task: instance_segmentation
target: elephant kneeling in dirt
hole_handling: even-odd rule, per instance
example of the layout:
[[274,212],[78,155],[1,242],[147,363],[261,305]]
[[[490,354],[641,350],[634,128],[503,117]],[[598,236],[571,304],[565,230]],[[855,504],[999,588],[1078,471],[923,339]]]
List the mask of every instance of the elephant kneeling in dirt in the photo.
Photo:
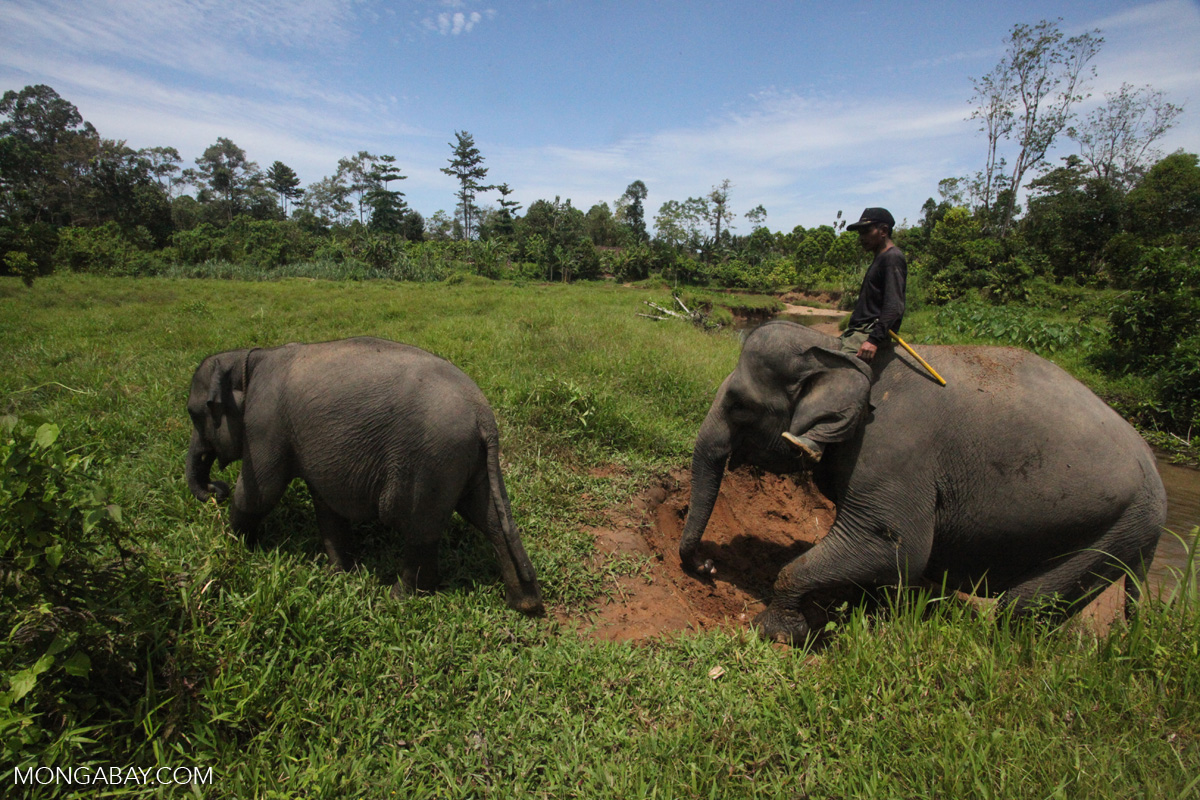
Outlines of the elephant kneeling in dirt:
[[[929,346],[920,353],[949,383],[941,387],[908,355],[883,347],[872,364],[871,406],[847,439],[830,445],[814,468],[815,482],[836,505],[836,518],[826,538],[781,568],[769,606],[754,622],[764,636],[800,643],[819,632],[829,600],[879,587],[928,581],[954,589],[996,597],[1019,614],[1050,608],[1059,616],[1071,615],[1124,573],[1128,599],[1135,599],[1154,554],[1166,512],[1166,498],[1152,452],[1135,430],[1095,395],[1060,368],[1028,352],[1014,348]],[[864,364],[839,350],[835,339],[792,322],[770,322],[748,334],[737,367],[722,384],[699,433],[693,452],[692,497],[679,551],[685,569],[702,574],[714,571],[699,549],[727,464],[747,462],[775,472],[794,472],[803,465],[782,433],[820,421],[822,404],[836,414],[846,410],[831,399],[860,396]]]
[[194,374],[187,406],[194,427],[185,471],[190,489],[200,501],[229,496],[229,486],[209,479],[212,463],[244,462],[231,498],[231,527],[253,546],[261,519],[277,504],[293,477],[304,478],[310,490],[328,557],[337,568],[349,568],[357,563],[349,525],[376,519],[407,537],[402,582],[409,590],[432,590],[438,585],[438,539],[455,510],[490,539],[497,556],[509,606],[525,613],[541,613],[543,606],[535,573],[515,526],[500,469],[497,425],[489,405],[475,383],[450,362],[417,348],[373,337],[222,352],[205,358]]

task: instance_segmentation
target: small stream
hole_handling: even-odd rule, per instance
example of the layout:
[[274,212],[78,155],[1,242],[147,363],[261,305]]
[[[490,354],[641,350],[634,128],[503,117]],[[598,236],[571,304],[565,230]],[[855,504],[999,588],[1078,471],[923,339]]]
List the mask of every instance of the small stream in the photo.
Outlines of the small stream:
[[1158,469],[1168,495],[1168,513],[1165,532],[1160,540],[1155,559],[1149,571],[1149,581],[1152,591],[1157,587],[1172,587],[1187,565],[1187,543],[1191,544],[1193,527],[1200,526],[1200,471],[1169,463],[1164,455],[1158,454]]

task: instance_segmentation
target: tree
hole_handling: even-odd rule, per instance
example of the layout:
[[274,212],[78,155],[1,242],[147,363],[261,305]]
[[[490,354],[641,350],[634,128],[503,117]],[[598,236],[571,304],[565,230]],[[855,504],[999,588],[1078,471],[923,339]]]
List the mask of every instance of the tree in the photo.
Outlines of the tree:
[[460,187],[456,195],[459,201],[458,206],[462,216],[462,234],[464,239],[468,240],[472,238],[472,221],[477,211],[473,201],[477,193],[493,188],[481,184],[489,169],[482,166],[484,160],[474,142],[472,135],[465,131],[455,131],[456,143],[451,144],[453,156],[449,161],[450,167],[440,168],[442,172],[457,179]]
[[138,150],[138,156],[144,160],[150,173],[158,182],[165,196],[171,198],[174,188],[178,182],[175,176],[180,170],[181,157],[175,147],[152,147]]
[[760,204],[749,211],[744,216],[751,224],[752,231],[756,231],[765,227],[765,223],[767,215],[767,211],[764,206]]
[[76,107],[61,97],[48,85],[25,86],[21,91],[7,91],[0,100],[0,205],[0,212],[11,219],[29,223],[44,221],[53,224],[70,223],[72,201],[78,192],[90,156],[97,145],[99,137],[94,127],[83,120]]
[[210,202],[218,202],[224,206],[222,215],[230,222],[236,214],[246,211],[246,200],[252,188],[262,183],[257,163],[248,160],[244,151],[228,138],[219,137],[216,143],[206,148],[202,156],[196,159],[197,169],[197,180],[220,200],[214,201],[211,195],[205,198]]
[[1116,93],[1106,93],[1104,105],[1090,113],[1079,127],[1068,128],[1068,134],[1078,142],[1083,159],[1091,168],[1097,178],[1111,182],[1122,191],[1128,191],[1146,171],[1147,167],[1162,156],[1153,147],[1175,124],[1182,108],[1166,101],[1162,92],[1153,90],[1148,86],[1136,88],[1124,82]]
[[628,227],[633,235],[635,242],[645,242],[649,240],[645,221],[644,202],[648,193],[646,185],[640,180],[634,180],[627,188],[617,203],[616,217]]
[[732,185],[730,179],[724,179],[719,185],[714,186],[706,198],[708,202],[705,216],[714,232],[713,239],[714,245],[719,246],[721,235],[722,222],[727,226],[727,230],[732,228],[732,222],[734,215],[728,206],[729,196],[729,191]]
[[686,247],[693,251],[699,249],[703,239],[703,226],[707,219],[707,202],[701,198],[689,198],[683,202],[671,200],[664,202],[654,220],[658,239],[673,248]]
[[143,155],[145,151],[133,151],[122,140],[96,139],[87,161],[87,168],[74,201],[73,225],[98,225],[114,221],[129,240],[145,240],[147,233],[158,246],[165,246],[173,230],[168,190],[156,176],[154,163]]
[[399,234],[402,230],[407,207],[403,192],[390,189],[390,182],[407,179],[395,165],[395,156],[383,155],[378,157],[376,164],[369,176],[372,187],[367,194],[367,203],[371,210],[370,228]]
[[601,202],[591,206],[586,215],[587,233],[594,245],[602,247],[616,247],[620,242],[621,232],[609,207],[606,202]]
[[1102,264],[1102,256],[1110,239],[1120,231],[1124,196],[1112,182],[1095,176],[1079,156],[1072,155],[1064,159],[1064,166],[1050,171],[1031,182],[1027,213],[1019,226],[1027,242],[1047,259],[1056,276],[1088,277],[1099,272]]
[[265,174],[266,187],[275,192],[278,196],[280,205],[285,216],[287,216],[289,200],[296,200],[304,194],[304,190],[299,188],[300,179],[292,169],[282,162],[277,160],[272,165]]
[[299,204],[301,208],[315,216],[323,226],[345,223],[355,208],[350,199],[350,189],[339,175],[335,174],[324,178],[308,186]]
[[499,208],[496,215],[496,221],[492,231],[497,235],[503,237],[511,237],[514,232],[514,223],[516,212],[521,208],[521,204],[516,201],[507,199],[513,192],[506,182],[495,187],[502,197],[498,202]]
[[1177,244],[1189,247],[1200,247],[1200,163],[1197,155],[1180,151],[1167,156],[1154,165],[1127,197],[1127,229],[1150,244]]
[[455,226],[457,221],[449,216],[446,211],[439,209],[428,220],[424,227],[425,233],[430,240],[439,241],[447,241],[453,238]]
[[[1016,210],[1016,194],[1022,187],[1026,174],[1044,161],[1047,153],[1072,119],[1074,106],[1083,98],[1085,80],[1096,73],[1094,68],[1087,72],[1087,66],[1104,42],[1098,29],[1066,39],[1056,23],[1044,20],[1033,26],[1018,24],[1011,29],[1006,52],[997,66],[981,79],[971,78],[975,91],[971,101],[975,106],[970,119],[978,119],[988,138],[988,153],[984,169],[977,178],[978,194],[985,209],[990,211],[993,203],[998,205],[998,233],[1002,236],[1007,234]],[[1000,153],[1001,142],[1013,141],[1016,151],[1008,173],[1004,173],[1007,161]]]
[[564,200],[557,196],[554,201],[538,200],[532,203],[524,216],[519,220],[518,236],[522,249],[529,255],[533,256],[532,250],[536,250],[547,270],[547,280],[553,280],[556,273],[566,281],[572,273],[577,274],[588,269],[594,257],[594,249],[588,236],[586,217],[582,211],[572,206],[570,199]]
[[367,198],[368,193],[376,187],[377,183],[373,177],[376,164],[380,159],[366,151],[360,151],[356,154],[339,160],[337,176],[347,186],[350,193],[356,195],[356,201],[360,223],[364,222],[364,213],[368,205]]

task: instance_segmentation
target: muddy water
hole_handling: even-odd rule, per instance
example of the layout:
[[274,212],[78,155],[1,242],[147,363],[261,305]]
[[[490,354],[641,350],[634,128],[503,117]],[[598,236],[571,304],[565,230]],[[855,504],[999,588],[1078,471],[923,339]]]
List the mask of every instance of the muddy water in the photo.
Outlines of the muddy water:
[[[1158,469],[1168,495],[1168,517],[1165,527],[1184,539],[1189,544],[1192,540],[1191,532],[1195,526],[1200,526],[1200,470],[1170,464],[1161,454],[1158,458]],[[1164,533],[1149,573],[1151,586],[1173,586],[1187,563],[1187,546],[1170,533]]]

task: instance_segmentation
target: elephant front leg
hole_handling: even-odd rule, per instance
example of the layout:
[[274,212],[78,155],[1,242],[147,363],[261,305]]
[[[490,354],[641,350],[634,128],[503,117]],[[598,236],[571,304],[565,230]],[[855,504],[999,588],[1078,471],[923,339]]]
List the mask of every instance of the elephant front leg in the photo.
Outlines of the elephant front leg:
[[281,480],[261,481],[250,468],[244,467],[236,482],[230,507],[230,525],[235,534],[242,538],[248,547],[257,548],[259,544],[259,532],[262,521],[270,510],[279,502],[287,483]]
[[233,532],[243,540],[248,548],[257,549],[259,545],[259,534],[260,526],[265,514],[253,513],[240,506],[235,499],[230,508],[230,525]]

